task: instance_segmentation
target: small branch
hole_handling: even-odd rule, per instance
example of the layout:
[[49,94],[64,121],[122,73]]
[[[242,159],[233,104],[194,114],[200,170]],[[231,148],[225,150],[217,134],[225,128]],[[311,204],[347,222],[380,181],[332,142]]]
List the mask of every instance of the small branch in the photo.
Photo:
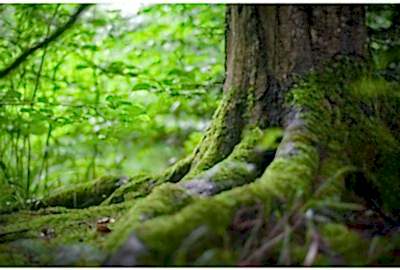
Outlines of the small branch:
[[[33,106],[37,92],[39,88],[39,84],[41,76],[45,58],[47,51],[47,45],[45,45],[44,48],[39,67],[36,79],[35,86],[33,93],[31,102],[31,106]],[[51,25],[54,20],[55,16],[56,17],[60,4],[58,4],[55,9],[54,13],[51,19],[51,22],[48,27],[46,35],[46,39],[49,37],[51,29]]]
[[79,7],[64,25],[59,28],[51,35],[35,45],[31,47],[26,50],[21,54],[10,64],[5,68],[0,71],[0,78],[7,76],[10,72],[16,68],[27,59],[28,56],[32,54],[39,49],[47,45],[58,38],[60,36],[76,22],[82,12],[91,5],[85,4],[79,5]]
[[[52,132],[52,128],[53,128],[51,123],[49,123],[48,131],[46,139],[44,152],[41,166],[39,171],[38,178],[40,181],[42,174],[43,170],[47,161],[49,153],[49,150],[50,140]],[[47,180],[47,175],[45,175],[45,180]]]
[[320,237],[315,228],[313,226],[311,227],[312,233],[312,241],[310,245],[306,256],[303,264],[304,266],[309,267],[313,265],[315,261],[318,254],[319,249],[320,245]]

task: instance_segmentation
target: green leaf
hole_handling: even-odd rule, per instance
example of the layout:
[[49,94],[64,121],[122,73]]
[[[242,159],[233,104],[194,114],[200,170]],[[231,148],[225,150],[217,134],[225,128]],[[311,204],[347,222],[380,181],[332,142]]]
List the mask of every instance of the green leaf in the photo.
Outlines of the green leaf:
[[11,90],[9,90],[3,98],[5,99],[3,100],[13,101],[22,99],[21,98],[22,94],[17,91]]
[[38,98],[37,101],[40,102],[47,103],[48,101],[48,99],[46,97],[42,96]]
[[20,112],[28,112],[29,113],[34,111],[34,109],[32,108],[22,108],[21,107]]
[[86,64],[79,64],[74,67],[79,70],[88,68],[90,67]]
[[135,120],[142,122],[150,122],[151,120],[151,118],[146,114],[142,114],[140,115],[136,117],[135,116]]
[[30,130],[31,134],[39,135],[44,134],[47,132],[47,128],[45,124],[40,122],[33,122],[30,126]]
[[93,44],[84,44],[86,45],[82,46],[83,49],[87,49],[93,51],[97,51],[99,49],[98,46],[97,46]]
[[104,99],[107,101],[111,102],[115,101],[115,96],[111,95],[109,95]]
[[147,83],[137,83],[139,84],[135,84],[132,88],[132,90],[148,90],[153,88],[151,84]]

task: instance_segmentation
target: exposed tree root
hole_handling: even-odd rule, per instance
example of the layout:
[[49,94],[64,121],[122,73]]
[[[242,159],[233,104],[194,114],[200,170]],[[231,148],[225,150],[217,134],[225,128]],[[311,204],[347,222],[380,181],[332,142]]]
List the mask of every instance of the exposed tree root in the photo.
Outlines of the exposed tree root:
[[[54,190],[52,194],[42,199],[33,200],[27,205],[29,209],[37,209],[55,206],[61,206],[69,208],[84,208],[101,204],[105,205],[122,202],[145,196],[150,193],[153,188],[165,182],[177,182],[189,171],[193,158],[193,154],[181,160],[161,174],[155,175],[149,175],[139,174],[132,177],[120,176],[103,176],[96,180],[61,188]],[[6,214],[18,210],[18,206],[14,205],[6,209],[0,209],[0,213]]]
[[240,206],[253,204],[259,201],[263,202],[266,211],[271,212],[276,204],[286,204],[295,198],[310,194],[312,180],[316,173],[319,163],[319,156],[315,146],[317,137],[309,136],[309,130],[304,124],[298,125],[301,119],[294,119],[287,129],[283,141],[278,149],[277,156],[264,173],[256,182],[221,193],[209,198],[199,198],[177,213],[172,215],[158,217],[136,225],[132,223],[131,227],[137,236],[151,251],[152,257],[145,260],[149,263],[159,262],[164,263],[172,263],[170,251],[178,249],[183,240],[199,227],[206,226],[210,232],[218,234],[220,238],[227,229],[235,212]]
[[102,204],[108,204],[119,203],[128,200],[137,199],[135,198],[143,197],[149,194],[153,188],[163,183],[172,182],[176,182],[183,178],[189,170],[193,159],[193,154],[179,161],[174,165],[161,174],[153,176],[147,175],[138,175],[132,178],[124,185],[115,190]]
[[[62,191],[43,201],[43,205],[57,205],[67,207],[89,207],[84,209],[50,208],[1,216],[0,249],[5,254],[0,256],[0,264],[12,263],[16,252],[25,252],[35,243],[51,254],[58,254],[58,263],[90,265],[185,264],[203,265],[212,264],[237,264],[248,265],[271,264],[298,264],[303,265],[396,263],[396,260],[385,260],[387,254],[400,248],[400,237],[396,237],[399,205],[398,201],[400,172],[397,161],[400,156],[400,144],[396,136],[396,122],[391,118],[400,116],[391,109],[399,101],[380,104],[369,104],[370,100],[351,91],[357,84],[357,74],[348,75],[349,69],[337,76],[345,79],[339,82],[328,74],[315,76],[311,75],[308,81],[299,83],[287,95],[287,115],[283,138],[276,152],[263,143],[266,134],[254,124],[245,126],[234,113],[237,108],[226,108],[215,115],[225,125],[211,127],[201,144],[192,155],[158,176],[136,176],[125,182],[119,178],[105,178],[92,185],[88,184]],[[354,217],[371,210],[382,218],[384,232],[377,236],[375,231],[366,236],[354,230]],[[82,240],[86,245],[95,246],[97,257],[85,260],[81,257],[71,261],[64,260],[69,254],[88,247],[73,246]],[[55,260],[30,254],[38,261],[26,260],[27,254],[18,259],[21,264],[55,264]],[[104,216],[117,222],[99,226],[97,221]],[[242,128],[240,133],[223,140],[230,129]],[[244,106],[244,111],[252,109],[247,99],[232,106]],[[33,242],[21,244],[20,239],[31,239]],[[66,245],[69,251],[56,249]],[[239,91],[235,94],[245,95],[246,91]],[[388,220],[395,221],[388,228]],[[97,199],[86,201],[94,195]],[[370,248],[364,252],[366,244]],[[389,238],[394,242],[388,245]]]
[[[164,264],[187,263],[196,259],[193,254],[203,256],[201,252],[213,246],[224,247],[217,241],[224,241],[226,233],[237,209],[245,205],[253,205],[261,201],[264,208],[264,215],[269,216],[279,209],[285,214],[298,200],[310,207],[317,202],[321,195],[331,196],[321,202],[327,206],[332,205],[345,208],[359,207],[353,204],[341,203],[342,198],[354,200],[354,196],[345,190],[345,179],[361,170],[369,180],[355,179],[356,183],[364,185],[364,191],[373,190],[371,194],[360,194],[355,190],[357,196],[379,198],[375,206],[395,216],[400,206],[391,197],[381,198],[379,194],[390,185],[396,190],[399,182],[398,170],[394,164],[399,156],[399,143],[384,125],[384,121],[374,114],[365,116],[355,96],[343,98],[341,84],[330,83],[321,88],[315,87],[319,84],[314,81],[312,85],[307,83],[292,91],[290,96],[292,109],[288,117],[283,140],[278,149],[276,157],[259,179],[255,182],[220,193],[208,198],[196,198],[188,205],[168,215],[158,216],[141,223],[134,222],[126,223],[122,226],[125,232],[125,240],[129,235],[143,244],[130,254],[147,254],[133,261],[151,264]],[[335,248],[344,253],[343,263],[366,263],[362,257],[352,256],[365,243],[358,235],[351,232],[343,225],[323,224],[320,229],[331,238],[330,230],[337,231],[354,242],[352,248],[346,250],[336,244]],[[319,234],[314,230],[313,243],[303,258],[305,265],[311,265],[316,259],[317,250],[323,249]],[[202,182],[199,194],[213,195],[206,181]],[[183,249],[192,256],[182,262],[182,254],[172,252]],[[117,252],[108,263],[119,263],[121,253]],[[385,176],[392,179],[391,184],[381,182],[383,171]],[[280,243],[285,241],[285,235],[281,234],[275,241]],[[193,250],[189,250],[188,241],[193,243]],[[194,244],[199,237],[203,240],[199,244]],[[148,253],[140,252],[145,246]]]
[[110,237],[108,249],[113,250],[123,243],[132,231],[132,226],[143,224],[146,220],[150,220],[156,217],[174,213],[186,206],[202,200],[203,197],[208,197],[230,188],[244,184],[255,179],[260,173],[266,164],[272,160],[274,154],[267,151],[257,150],[255,148],[262,138],[262,132],[258,129],[248,131],[241,143],[237,145],[229,157],[216,165],[193,178],[186,178],[177,184],[166,183],[154,189],[154,191],[146,197],[137,201],[131,209],[126,215],[124,222],[120,223],[116,229],[119,232]]

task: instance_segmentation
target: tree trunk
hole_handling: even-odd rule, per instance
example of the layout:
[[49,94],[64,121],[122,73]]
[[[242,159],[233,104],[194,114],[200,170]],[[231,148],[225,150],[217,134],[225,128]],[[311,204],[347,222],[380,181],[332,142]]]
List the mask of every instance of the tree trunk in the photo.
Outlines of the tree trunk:
[[308,74],[311,70],[319,70],[333,58],[340,55],[347,55],[353,57],[366,57],[366,28],[364,22],[364,7],[359,6],[260,6],[231,6],[228,10],[229,27],[227,33],[227,73],[224,91],[234,88],[238,88],[248,92],[247,95],[252,95],[255,100],[254,108],[250,108],[251,119],[258,121],[261,126],[276,125],[283,125],[283,118],[286,114],[283,108],[283,98],[295,76]]
[[[85,242],[100,249],[98,258],[91,260],[80,257],[67,263],[116,265],[159,264],[319,264],[361,264],[376,263],[383,256],[399,247],[400,238],[392,238],[390,248],[385,244],[393,227],[397,227],[400,187],[400,170],[396,162],[400,155],[398,98],[390,93],[367,95],[363,88],[365,81],[379,90],[383,82],[372,76],[368,63],[364,7],[355,5],[332,6],[270,5],[230,5],[227,9],[226,54],[226,75],[223,101],[214,116],[213,122],[194,153],[159,176],[136,176],[125,182],[117,178],[101,181],[112,186],[103,189],[107,196],[99,206],[79,210],[60,208],[43,209],[29,225],[21,224],[33,214],[22,212],[2,217],[6,225],[0,233],[0,250],[7,250],[8,246],[19,247],[13,240],[23,238],[34,238],[33,234],[50,222],[63,235],[49,240],[53,244],[77,242],[84,236]],[[365,212],[365,207],[377,213],[377,219],[369,218],[369,222],[380,220],[391,226],[386,235],[374,241],[375,254],[364,250],[373,238],[364,238],[351,228],[350,220]],[[70,206],[74,201],[84,202],[86,198],[70,199],[78,193],[72,188],[40,201],[39,206]],[[81,223],[86,221],[93,227],[100,214],[114,217],[116,223],[106,225],[111,232],[105,235]],[[273,142],[265,143],[277,134],[272,127],[283,127],[283,137],[276,151],[271,149]],[[81,186],[78,194],[88,196],[89,187]],[[50,264],[55,262],[43,257],[41,261]],[[57,263],[70,253],[61,253]]]

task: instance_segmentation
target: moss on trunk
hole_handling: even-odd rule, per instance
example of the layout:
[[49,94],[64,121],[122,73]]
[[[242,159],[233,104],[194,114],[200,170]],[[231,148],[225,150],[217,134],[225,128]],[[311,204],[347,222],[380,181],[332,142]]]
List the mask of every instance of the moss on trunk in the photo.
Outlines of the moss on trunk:
[[[400,169],[397,161],[400,156],[398,136],[399,103],[398,94],[387,99],[388,91],[383,91],[377,96],[362,88],[366,80],[369,86],[378,89],[389,84],[381,78],[370,80],[375,76],[365,63],[354,60],[365,55],[365,27],[361,24],[364,10],[359,6],[325,7],[233,5],[228,10],[227,50],[227,76],[224,86],[225,96],[210,128],[193,154],[161,174],[154,176],[137,175],[126,181],[116,178],[106,178],[60,191],[42,201],[43,206],[62,206],[1,216],[0,239],[0,264],[34,264],[133,265],[141,264],[162,265],[185,264],[299,264],[304,265],[398,263],[393,253],[400,248],[400,239],[396,235],[399,219]],[[276,150],[271,151],[270,128],[283,127],[283,138]],[[358,229],[365,220],[381,224],[381,236],[372,228]],[[31,254],[35,245],[45,252]],[[93,258],[73,254],[97,254]],[[247,213],[242,209],[255,209],[259,210]],[[331,65],[325,64],[332,58],[336,59]],[[336,57],[341,53],[352,57]],[[398,93],[399,86],[390,85]],[[334,45],[325,47],[332,40]]]
[[[242,258],[244,263],[287,263],[289,253],[291,264],[365,264],[383,261],[389,264],[397,261],[386,257],[400,245],[399,238],[388,245],[391,232],[380,236],[366,237],[353,230],[344,217],[363,212],[369,195],[346,189],[349,184],[367,185],[382,195],[376,206],[392,221],[396,219],[398,194],[386,190],[396,190],[399,181],[396,160],[399,153],[399,144],[384,120],[375,112],[366,115],[365,97],[361,103],[358,95],[346,95],[353,84],[342,82],[355,81],[369,74],[358,65],[345,63],[331,72],[311,74],[304,80],[297,82],[285,98],[288,111],[283,137],[276,152],[272,150],[271,133],[251,124],[241,132],[240,142],[219,162],[209,154],[203,156],[208,162],[193,164],[194,156],[190,156],[159,176],[139,175],[131,178],[118,187],[114,185],[122,179],[108,178],[60,192],[47,199],[46,204],[64,206],[31,211],[23,211],[1,216],[0,243],[0,265],[43,265],[61,264],[75,265],[125,264],[225,264],[240,263],[241,254],[249,254],[249,245],[239,239],[266,239],[253,246],[253,255]],[[253,229],[251,234],[237,234],[235,227],[240,209],[261,204],[262,216],[258,217],[273,235],[269,236]],[[86,202],[72,199],[71,194],[83,190],[77,198],[91,197],[95,194],[109,194],[108,198],[88,203],[101,205],[80,209],[69,209],[64,207],[82,207]],[[105,217],[115,219],[115,223],[106,224],[106,232],[98,228],[98,221]],[[359,253],[364,245],[373,245],[374,254]],[[320,245],[316,255],[309,254],[312,245]],[[214,166],[198,166],[214,160]],[[363,179],[352,177],[362,171]],[[261,254],[269,260],[261,260],[257,254]],[[294,237],[289,244],[288,235]],[[31,250],[40,249],[40,254]],[[75,254],[87,254],[82,257]]]

